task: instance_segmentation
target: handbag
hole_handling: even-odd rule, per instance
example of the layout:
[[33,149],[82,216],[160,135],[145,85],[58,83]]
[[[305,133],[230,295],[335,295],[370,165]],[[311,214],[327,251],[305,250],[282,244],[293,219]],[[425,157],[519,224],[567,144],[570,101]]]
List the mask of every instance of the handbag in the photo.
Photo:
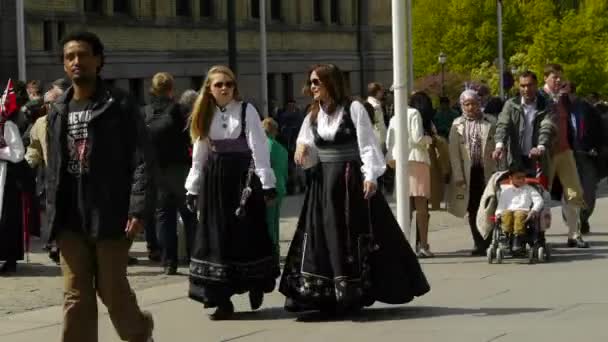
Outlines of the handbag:
[[253,191],[251,187],[251,182],[253,175],[255,171],[255,165],[252,157],[247,173],[245,184],[242,190],[238,208],[236,209],[235,214],[238,218],[244,218],[246,214],[246,210],[245,209],[247,202]]

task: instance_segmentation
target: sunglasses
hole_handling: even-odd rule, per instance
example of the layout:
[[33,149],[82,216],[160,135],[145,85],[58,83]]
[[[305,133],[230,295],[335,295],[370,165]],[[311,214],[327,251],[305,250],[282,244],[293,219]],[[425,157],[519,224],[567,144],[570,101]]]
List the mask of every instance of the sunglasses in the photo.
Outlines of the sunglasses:
[[213,85],[214,88],[222,89],[225,85],[226,87],[227,88],[233,88],[235,85],[236,84],[232,81],[228,81],[226,82],[218,82],[214,84]]
[[321,85],[322,83],[319,79],[315,78],[316,79],[309,80],[309,84],[312,85],[317,86],[317,87]]

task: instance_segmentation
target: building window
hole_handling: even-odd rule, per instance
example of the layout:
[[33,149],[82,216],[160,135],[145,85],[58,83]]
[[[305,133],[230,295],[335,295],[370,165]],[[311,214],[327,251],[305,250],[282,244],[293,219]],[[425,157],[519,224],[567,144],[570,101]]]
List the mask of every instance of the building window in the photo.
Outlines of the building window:
[[276,120],[276,110],[278,105],[276,102],[276,93],[275,74],[271,74],[269,73],[267,74],[268,106],[268,113],[263,113],[263,117],[269,116],[274,117]]
[[251,17],[255,19],[259,19],[260,17],[260,4],[259,0],[252,0],[250,1],[251,7]]
[[129,79],[129,90],[131,95],[136,100],[138,104],[143,105],[144,103],[143,79]]
[[52,51],[54,46],[53,41],[53,23],[49,21],[44,21],[43,24],[43,40],[44,50],[47,51]]
[[116,13],[125,14],[129,14],[130,12],[129,4],[130,0],[113,0],[113,12]]
[[330,15],[331,23],[340,23],[340,4],[339,0],[330,0]]
[[181,17],[192,17],[191,1],[189,0],[176,0],[176,16]]
[[271,0],[271,5],[270,10],[271,16],[271,20],[275,20],[278,21],[282,20],[282,11],[281,4],[280,0]]
[[288,101],[293,100],[294,96],[294,88],[293,75],[289,73],[283,73],[282,76],[283,101],[283,105],[287,106],[286,105]]
[[57,35],[58,41],[60,41],[65,37],[66,33],[66,27],[65,22],[58,22],[57,25]]
[[323,8],[322,10],[323,1],[321,0],[313,0],[313,20],[316,22],[322,22],[323,20]]
[[206,18],[213,17],[214,15],[214,11],[213,0],[201,0],[200,5],[200,16]]
[[348,93],[350,93],[351,89],[350,71],[343,71],[343,75],[344,85],[347,92]]
[[201,76],[193,76],[195,77],[191,77],[191,89],[195,90],[196,91],[200,91],[198,90],[202,87],[204,78]]
[[84,0],[84,11],[88,13],[101,13],[101,1],[97,0]]

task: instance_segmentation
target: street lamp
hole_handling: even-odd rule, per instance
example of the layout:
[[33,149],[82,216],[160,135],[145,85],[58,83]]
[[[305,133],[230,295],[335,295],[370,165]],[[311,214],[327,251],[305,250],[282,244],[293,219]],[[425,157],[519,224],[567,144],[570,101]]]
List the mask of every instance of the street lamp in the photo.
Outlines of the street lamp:
[[441,66],[441,85],[442,89],[441,93],[443,98],[445,95],[445,64],[447,61],[447,56],[442,51],[439,55],[438,60]]

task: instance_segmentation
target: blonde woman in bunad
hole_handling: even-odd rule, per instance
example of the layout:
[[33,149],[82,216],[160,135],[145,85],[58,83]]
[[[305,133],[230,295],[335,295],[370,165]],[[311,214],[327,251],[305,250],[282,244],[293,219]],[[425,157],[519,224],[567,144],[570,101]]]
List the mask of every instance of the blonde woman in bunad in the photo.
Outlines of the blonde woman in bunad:
[[191,127],[191,136],[194,144],[192,166],[186,181],[187,199],[189,208],[200,211],[200,221],[195,237],[190,267],[190,280],[189,297],[204,304],[206,308],[218,308],[209,317],[213,320],[230,319],[235,311],[230,296],[248,292],[252,310],[256,310],[262,305],[264,293],[273,291],[279,272],[279,265],[271,238],[268,232],[266,218],[266,202],[271,202],[275,196],[275,176],[271,168],[267,140],[257,112],[252,105],[239,100],[238,88],[234,73],[226,66],[214,66],[209,71],[193,109]]
[[307,190],[297,229],[289,250],[279,289],[287,298],[285,308],[289,311],[318,310],[334,314],[355,311],[379,301],[392,304],[402,304],[426,293],[430,288],[414,253],[405,238],[384,197],[377,189],[377,179],[385,172],[385,161],[366,110],[360,102],[350,100],[346,93],[342,72],[333,64],[314,65],[309,71],[304,93],[313,99],[311,109],[300,130],[295,158],[296,164],[311,167],[311,183]]

